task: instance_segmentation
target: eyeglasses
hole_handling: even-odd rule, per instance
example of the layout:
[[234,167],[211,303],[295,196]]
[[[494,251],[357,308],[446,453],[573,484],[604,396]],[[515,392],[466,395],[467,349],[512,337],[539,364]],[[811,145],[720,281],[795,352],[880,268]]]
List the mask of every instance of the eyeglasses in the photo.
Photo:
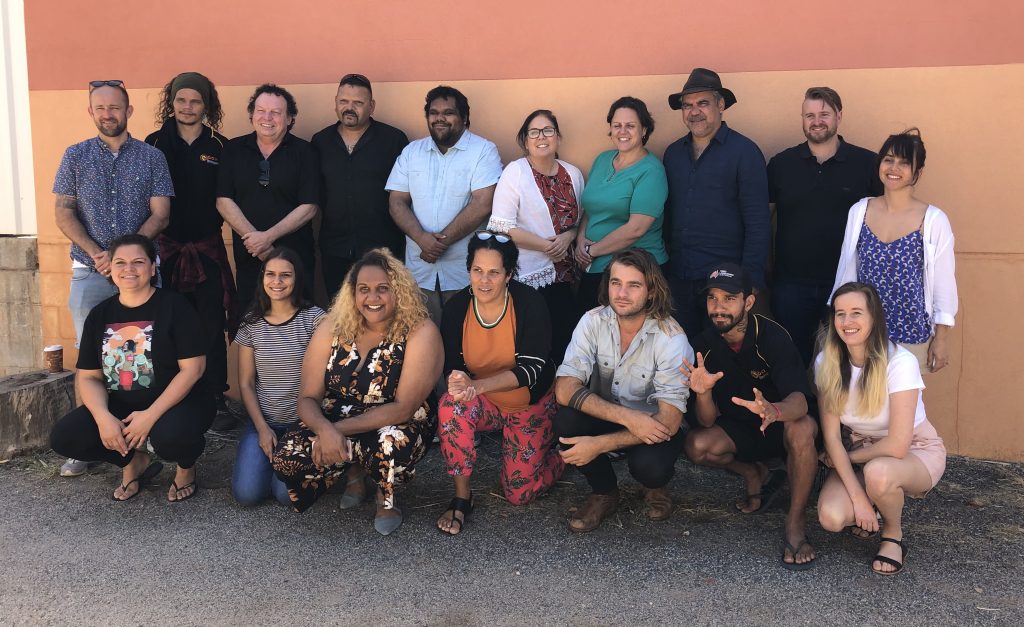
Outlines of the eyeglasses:
[[537,139],[543,136],[548,138],[553,137],[557,134],[557,130],[554,127],[548,126],[540,129],[532,128],[527,131],[527,137],[531,139]]
[[264,188],[268,187],[270,183],[270,164],[269,160],[265,159],[259,163],[260,176],[259,174],[258,183]]
[[351,73],[343,76],[339,81],[339,85],[356,84],[369,89],[371,84],[369,79],[364,75],[356,73]]
[[493,237],[496,241],[503,244],[508,242],[512,240],[508,235],[490,232],[491,231],[480,231],[476,233],[476,237],[480,240],[485,241]]
[[114,79],[112,80],[98,80],[90,81],[89,85],[90,87],[90,93],[94,90],[98,88],[106,86],[113,87],[119,87],[124,88],[124,82],[121,80]]

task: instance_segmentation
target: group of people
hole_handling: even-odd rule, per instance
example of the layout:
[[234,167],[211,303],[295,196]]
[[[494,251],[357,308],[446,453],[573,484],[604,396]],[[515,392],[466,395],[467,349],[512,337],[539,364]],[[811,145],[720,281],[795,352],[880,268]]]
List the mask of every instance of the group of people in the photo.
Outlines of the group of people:
[[[735,507],[746,515],[767,509],[788,480],[790,496],[780,559],[784,568],[809,569],[816,555],[806,536],[806,510],[820,461],[832,469],[819,496],[818,515],[823,528],[882,539],[871,568],[882,575],[900,573],[906,554],[901,521],[904,496],[926,494],[942,476],[946,451],[923,411],[923,375],[949,364],[948,334],[957,311],[952,232],[944,212],[913,195],[925,161],[925,147],[916,129],[890,136],[876,155],[838,136],[843,102],[830,87],[809,88],[801,105],[805,142],[766,160],[755,144],[723,122],[724,111],[738,100],[713,71],[697,67],[669,101],[689,131],[658,158],[645,149],[655,123],[644,101],[627,96],[613,102],[606,116],[613,148],[596,156],[586,182],[580,168],[557,158],[562,139],[556,114],[543,108],[528,114],[515,138],[524,155],[503,168],[495,144],[471,132],[469,100],[455,87],[437,86],[424,99],[428,136],[410,143],[402,132],[375,119],[371,82],[359,73],[342,77],[334,102],[338,120],[307,142],[291,134],[298,108],[289,91],[269,83],[256,88],[247,106],[254,133],[228,141],[215,131],[223,115],[214,85],[200,73],[182,73],[166,85],[159,113],[162,128],[140,143],[125,130],[132,111],[123,81],[90,82],[90,110],[100,135],[67,149],[56,179],[57,224],[72,242],[71,310],[79,343],[79,408],[58,422],[51,441],[73,475],[81,461],[106,461],[124,468],[114,499],[129,500],[160,471],[143,444],[178,467],[167,499],[181,501],[197,493],[195,466],[227,385],[225,330],[239,348],[239,391],[248,416],[235,461],[231,492],[245,506],[271,497],[302,512],[343,479],[342,510],[376,500],[375,529],[386,536],[403,522],[394,487],[410,478],[436,436],[455,495],[436,523],[443,533],[461,534],[474,508],[472,481],[478,432],[502,431],[501,487],[509,504],[523,505],[551,488],[569,464],[581,470],[593,493],[568,515],[571,532],[593,531],[620,503],[613,457],[624,457],[654,521],[671,517],[670,483],[678,456],[740,475],[747,492]],[[312,303],[316,255],[311,219],[320,212],[319,257],[331,304],[327,312]],[[224,220],[233,229],[234,274],[220,234]],[[771,286],[773,319],[764,302]]]

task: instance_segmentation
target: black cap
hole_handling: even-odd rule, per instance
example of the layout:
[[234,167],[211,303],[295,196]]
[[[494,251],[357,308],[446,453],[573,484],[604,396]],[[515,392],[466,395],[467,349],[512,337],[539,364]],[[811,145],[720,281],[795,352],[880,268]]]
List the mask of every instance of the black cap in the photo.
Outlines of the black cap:
[[715,266],[708,276],[707,283],[705,287],[705,291],[715,288],[721,289],[731,294],[735,294],[739,293],[746,294],[752,293],[752,283],[749,276],[743,268],[737,264],[733,263],[722,263]]

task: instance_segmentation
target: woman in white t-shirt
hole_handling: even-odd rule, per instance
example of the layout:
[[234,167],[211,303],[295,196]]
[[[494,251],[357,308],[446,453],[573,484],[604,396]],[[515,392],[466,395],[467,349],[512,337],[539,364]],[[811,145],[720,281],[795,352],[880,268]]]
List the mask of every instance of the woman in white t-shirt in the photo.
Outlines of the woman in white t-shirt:
[[[917,360],[909,351],[889,341],[881,300],[875,288],[863,283],[850,282],[836,290],[831,303],[832,324],[825,330],[824,349],[816,360],[815,371],[827,465],[833,468],[822,488],[818,504],[819,521],[826,530],[837,532],[849,529],[852,534],[866,539],[880,530],[875,510],[881,515],[881,544],[870,566],[875,573],[891,576],[902,571],[907,549],[903,543],[902,514],[905,496],[922,497],[936,485],[945,468],[946,451],[940,437],[927,419],[920,392],[925,388]],[[850,438],[845,444],[843,434],[848,429]]]

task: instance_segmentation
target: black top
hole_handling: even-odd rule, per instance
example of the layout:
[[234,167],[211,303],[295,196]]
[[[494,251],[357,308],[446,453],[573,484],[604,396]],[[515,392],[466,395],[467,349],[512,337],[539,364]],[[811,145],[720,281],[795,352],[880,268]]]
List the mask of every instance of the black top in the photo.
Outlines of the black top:
[[399,260],[404,258],[405,236],[392,220],[389,211],[389,194],[385,189],[386,182],[396,160],[409,141],[402,130],[372,119],[369,126],[360,138],[351,155],[347,150],[338,132],[338,123],[330,125],[314,135],[311,142],[319,157],[322,221],[319,238],[320,247],[326,254],[354,259],[361,257],[364,252],[374,247],[388,246]]
[[[232,199],[257,230],[264,231],[274,226],[298,206],[304,204],[317,204],[319,200],[319,181],[317,159],[310,143],[289,133],[285,135],[281,143],[270,155],[269,184],[265,187],[260,184],[260,163],[263,159],[254,133],[229,140],[224,149],[217,188],[217,196]],[[313,244],[312,222],[307,222],[289,238],[311,252]],[[241,244],[239,236],[235,232],[236,246]]]
[[199,136],[190,145],[178,135],[176,121],[172,118],[165,121],[160,129],[146,137],[145,142],[161,150],[166,159],[176,194],[171,199],[171,211],[169,224],[162,234],[179,243],[187,243],[203,241],[220,234],[223,220],[216,208],[217,180],[222,153],[227,139],[209,127],[204,125]]
[[847,143],[840,136],[840,145],[835,155],[820,165],[805,142],[785,150],[772,158],[768,165],[769,192],[771,202],[776,203],[777,219],[777,233],[775,242],[775,278],[799,283],[831,287],[834,281],[850,207],[864,197],[881,195],[883,189],[875,163],[876,155],[870,151]]
[[[528,387],[530,391],[530,403],[535,404],[551,389],[557,364],[553,363],[550,355],[551,347],[551,323],[545,299],[533,288],[512,279],[509,284],[509,293],[516,313],[515,339],[516,367],[512,369],[521,387]],[[441,326],[445,354],[444,373],[446,378],[454,370],[468,371],[463,355],[463,326],[471,301],[470,286],[457,293],[444,305]]]
[[[125,406],[141,410],[149,407],[160,395],[179,371],[178,360],[205,355],[207,341],[195,330],[200,328],[199,316],[183,296],[171,290],[158,289],[147,302],[137,307],[127,307],[121,304],[117,295],[101,302],[89,314],[83,326],[82,341],[76,366],[81,370],[102,370],[109,396]],[[192,389],[195,393],[202,385],[201,381]]]
[[[758,388],[769,402],[779,402],[793,392],[802,392],[807,399],[809,411],[816,414],[815,400],[810,388],[807,372],[797,349],[786,330],[776,322],[758,314],[751,314],[749,324],[739,352],[734,352],[714,328],[708,328],[696,337],[692,344],[694,351],[702,353],[706,369],[712,374],[724,371],[725,375],[712,389],[712,396],[721,414],[740,420],[751,420],[758,424],[760,420],[747,409],[732,402],[732,396],[752,400],[754,387]],[[691,395],[690,402],[696,402],[696,395]]]

